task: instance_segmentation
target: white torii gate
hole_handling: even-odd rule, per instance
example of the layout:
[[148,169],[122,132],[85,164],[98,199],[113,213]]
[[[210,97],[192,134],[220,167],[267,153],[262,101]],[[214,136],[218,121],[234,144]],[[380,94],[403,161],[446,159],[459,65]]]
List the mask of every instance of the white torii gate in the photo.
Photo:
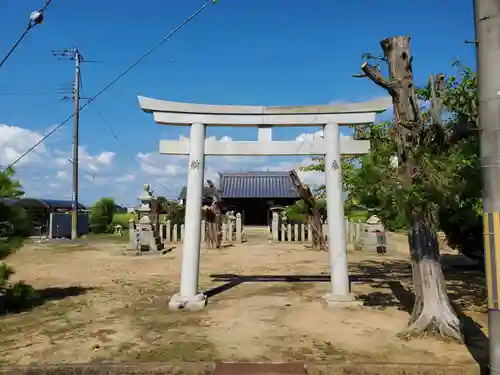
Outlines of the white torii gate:
[[[159,124],[190,126],[190,139],[160,140],[160,153],[171,155],[189,155],[189,165],[185,213],[185,238],[182,254],[180,292],[172,297],[168,306],[173,309],[196,309],[206,306],[206,296],[198,292],[200,249],[202,194],[204,182],[205,155],[232,156],[283,155],[325,155],[326,194],[328,223],[328,246],[331,280],[331,291],[323,297],[328,305],[340,305],[352,303],[354,299],[350,292],[344,222],[344,208],[340,156],[365,154],[369,152],[370,145],[368,140],[355,140],[351,137],[341,136],[339,126],[346,125],[374,123],[376,114],[384,111],[391,106],[391,98],[383,98],[369,102],[325,105],[319,106],[295,106],[285,107],[209,105],[158,100],[139,96],[139,103],[143,111],[153,113],[154,119]],[[258,126],[258,141],[218,141],[213,137],[206,139],[206,126]],[[272,126],[323,126],[323,137],[316,136],[309,140],[299,141],[272,141]]]

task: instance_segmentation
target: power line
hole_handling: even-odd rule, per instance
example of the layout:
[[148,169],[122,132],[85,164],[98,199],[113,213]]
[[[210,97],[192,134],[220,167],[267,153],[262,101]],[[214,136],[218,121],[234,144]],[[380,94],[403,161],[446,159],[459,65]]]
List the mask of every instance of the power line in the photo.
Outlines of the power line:
[[121,73],[118,76],[105,86],[80,107],[76,113],[73,113],[64,120],[56,127],[39,141],[36,143],[9,165],[4,171],[12,167],[59,129],[75,116],[78,113],[100,96],[125,75],[174,35],[191,21],[209,5],[216,3],[216,0],[208,0],[196,11],[175,28],[159,42],[150,49],[137,60]]
[[43,15],[46,9],[50,4],[53,0],[46,0],[44,6],[38,11],[31,12],[28,24],[26,28],[23,33],[17,41],[11,48],[7,54],[0,63],[0,68],[2,66],[15,50],[30,30],[38,24],[42,23],[43,19]]
[[39,96],[53,94],[65,94],[66,92],[65,90],[61,90],[56,89],[52,90],[43,91],[35,92],[10,92],[0,93],[0,96]]
[[[106,119],[101,111],[99,109],[99,113],[101,118],[110,131],[112,135],[117,142],[123,149],[128,156],[135,162],[138,160],[132,155],[132,154],[122,141],[119,138],[117,134],[116,134],[111,126]],[[158,185],[160,186],[168,192],[173,193],[171,194],[176,195],[178,194],[171,189],[160,183]]]

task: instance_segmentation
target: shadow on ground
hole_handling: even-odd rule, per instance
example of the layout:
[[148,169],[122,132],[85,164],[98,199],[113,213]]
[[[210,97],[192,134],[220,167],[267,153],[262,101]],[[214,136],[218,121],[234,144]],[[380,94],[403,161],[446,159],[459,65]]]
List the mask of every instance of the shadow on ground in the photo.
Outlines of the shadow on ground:
[[10,314],[23,312],[31,310],[48,302],[62,300],[69,297],[73,297],[81,295],[93,289],[94,288],[87,288],[79,286],[71,286],[69,287],[55,287],[36,290],[30,297],[26,298],[26,294],[23,295],[21,290],[12,289],[0,297],[0,316]]
[[[465,343],[471,355],[481,367],[488,365],[488,340],[482,331],[480,325],[464,313],[473,311],[484,313],[487,309],[484,271],[479,267],[470,267],[453,266],[445,268],[444,272],[449,296],[460,320]],[[364,305],[382,309],[393,307],[411,314],[414,302],[414,294],[404,285],[411,285],[411,270],[407,261],[399,260],[387,260],[383,261],[364,261],[350,266],[350,282],[368,285],[378,290],[374,292],[358,295],[358,298],[363,301]],[[224,283],[203,293],[209,298],[245,283],[301,283],[330,282],[330,274],[310,275],[247,275],[225,274],[211,274],[212,280]]]

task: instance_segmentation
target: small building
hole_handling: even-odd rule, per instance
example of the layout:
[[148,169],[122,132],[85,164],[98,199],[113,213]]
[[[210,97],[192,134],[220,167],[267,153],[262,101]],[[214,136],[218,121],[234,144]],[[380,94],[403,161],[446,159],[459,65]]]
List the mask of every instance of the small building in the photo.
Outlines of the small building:
[[[70,212],[72,209],[72,200],[60,200],[36,198],[20,197],[22,198],[0,198],[0,203],[11,206],[16,205],[25,209],[28,215],[30,222],[30,231],[32,235],[47,234],[48,230],[50,215],[51,213],[62,212]],[[79,211],[82,211],[86,209],[85,205],[79,204]]]
[[287,171],[274,171],[270,172],[259,171],[257,172],[220,173],[219,187],[221,191],[221,197],[224,203],[225,208],[229,210],[233,210],[242,214],[243,221],[245,225],[256,226],[266,226],[270,225],[272,217],[271,208],[284,207],[294,204],[300,197]]
[[[223,202],[224,211],[234,211],[242,214],[243,223],[248,226],[269,226],[272,218],[272,209],[283,207],[294,204],[300,197],[287,171],[257,171],[251,172],[219,173],[219,182],[218,187],[220,196]],[[203,204],[210,205],[212,201],[211,191],[208,187],[204,187],[204,193]],[[185,203],[186,189],[184,186],[178,199],[182,202],[180,203]]]

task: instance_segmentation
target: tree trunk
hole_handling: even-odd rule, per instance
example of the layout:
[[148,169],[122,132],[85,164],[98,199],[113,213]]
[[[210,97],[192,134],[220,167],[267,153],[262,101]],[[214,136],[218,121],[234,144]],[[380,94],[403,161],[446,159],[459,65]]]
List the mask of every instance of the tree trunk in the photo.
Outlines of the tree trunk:
[[320,212],[316,206],[316,201],[310,190],[308,186],[303,184],[302,183],[295,170],[288,172],[293,183],[296,187],[297,191],[302,199],[305,203],[308,208],[308,220],[312,233],[313,241],[312,245],[313,249],[318,249],[324,251],[326,247],[323,233],[323,229]]
[[312,241],[313,239],[312,245],[313,249],[325,250],[325,241],[322,228],[322,224],[319,212],[315,214],[313,213],[309,215],[308,219],[309,223],[312,233]]
[[365,62],[362,66],[363,73],[375,83],[388,91],[393,100],[395,120],[395,135],[398,152],[398,161],[403,170],[402,181],[402,189],[408,196],[405,209],[410,229],[408,235],[412,264],[412,268],[415,296],[415,303],[408,327],[400,334],[404,337],[419,336],[426,332],[434,334],[442,338],[462,339],[459,320],[451,305],[446,290],[443,272],[440,263],[438,242],[432,219],[424,202],[415,203],[411,197],[413,185],[425,179],[426,170],[419,165],[420,159],[414,155],[423,142],[424,123],[413,83],[412,60],[409,49],[409,36],[398,36],[382,40],[381,46],[388,64],[390,79],[384,78],[378,69]]
[[212,191],[212,203],[210,207],[206,211],[207,232],[206,245],[209,248],[221,248],[221,200],[217,189],[211,180],[207,180],[207,183]]
[[445,281],[439,258],[439,245],[436,233],[425,216],[421,216],[414,219],[408,238],[411,255],[412,269],[415,297],[415,301],[411,317],[407,329],[400,334],[404,337],[420,336],[426,332],[444,339],[451,338],[462,341],[460,322],[450,302],[446,290]]

